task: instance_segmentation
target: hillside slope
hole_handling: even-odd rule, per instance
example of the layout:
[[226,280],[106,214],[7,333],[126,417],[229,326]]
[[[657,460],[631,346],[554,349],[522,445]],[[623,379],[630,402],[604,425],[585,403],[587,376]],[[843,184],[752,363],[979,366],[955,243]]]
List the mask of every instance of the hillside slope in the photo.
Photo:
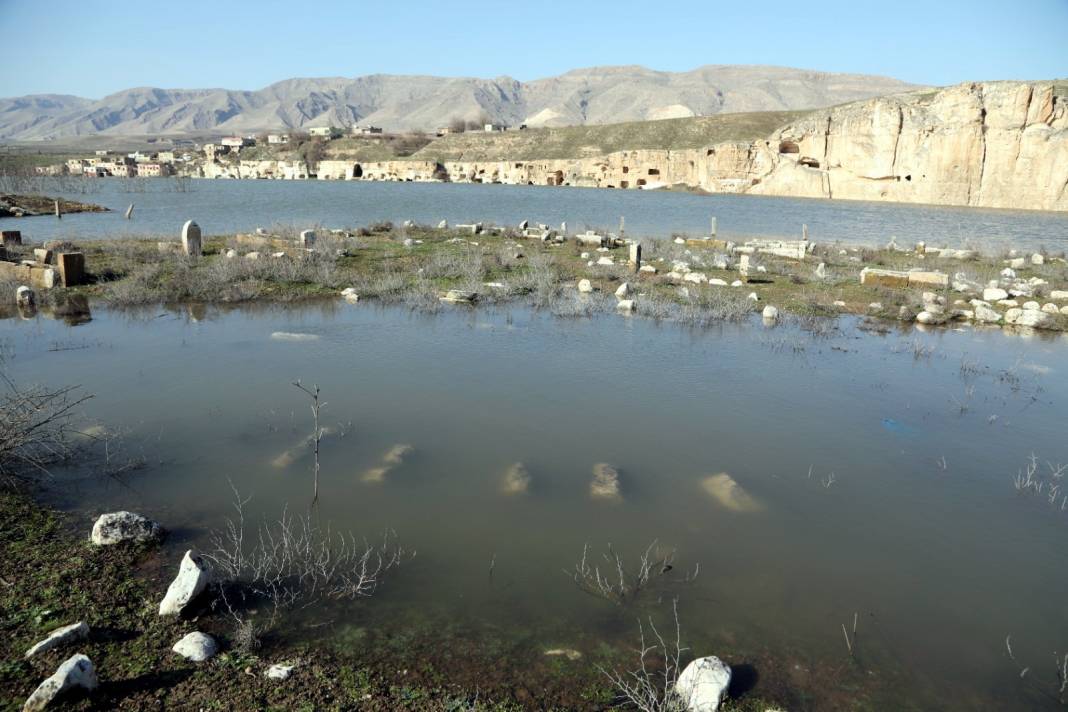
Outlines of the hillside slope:
[[351,78],[287,79],[257,91],[218,89],[175,90],[145,87],[126,90],[96,101],[74,97],[35,96],[0,100],[0,138],[18,140],[49,139],[96,134],[119,136],[203,133],[245,133],[260,130],[371,123],[392,131],[433,129],[455,119],[476,119],[484,116],[499,124],[542,126],[584,125],[711,115],[720,113],[811,109],[903,91],[912,87],[895,79],[764,66],[708,66],[682,73],[662,72],[635,66],[578,69],[556,77],[523,82],[507,77],[491,79],[380,75]]

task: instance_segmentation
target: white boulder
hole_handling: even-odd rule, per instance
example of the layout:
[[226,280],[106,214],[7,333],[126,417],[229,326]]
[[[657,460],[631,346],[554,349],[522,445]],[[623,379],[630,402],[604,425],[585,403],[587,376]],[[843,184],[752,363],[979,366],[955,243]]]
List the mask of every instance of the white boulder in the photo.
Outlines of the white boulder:
[[93,545],[101,546],[112,545],[124,542],[135,542],[139,543],[157,540],[162,536],[163,530],[159,524],[139,514],[126,511],[101,514],[93,526],[90,538]]
[[210,574],[206,563],[192,549],[185,553],[180,565],[179,573],[170,585],[160,605],[159,616],[178,615],[197,596],[204,591],[209,582]]
[[675,685],[675,691],[688,712],[716,712],[726,695],[731,679],[731,669],[716,656],[709,656],[695,659],[682,671]]
[[779,315],[779,312],[777,308],[771,305],[769,305],[764,307],[762,314],[763,319],[769,321],[773,321],[777,319]]
[[38,654],[78,641],[86,639],[89,633],[89,626],[84,622],[78,622],[52,630],[46,638],[37,643],[27,650],[23,657],[28,659]]
[[578,291],[581,293],[593,293],[593,287],[591,281],[588,279],[581,279],[578,283]]
[[615,292],[615,296],[620,299],[625,299],[628,295],[630,291],[629,285],[626,281],[619,286]]
[[997,323],[1001,321],[1001,314],[989,306],[981,303],[978,303],[974,305],[974,319],[979,322],[986,323]]
[[1068,290],[1052,290],[1049,294],[1049,298],[1055,300],[1068,300]]
[[90,692],[98,686],[98,682],[92,662],[84,654],[75,654],[60,665],[52,676],[44,680],[24,703],[23,712],[34,712],[45,709],[56,697],[65,692],[74,688],[82,688]]
[[32,289],[26,286],[19,286],[16,290],[16,304],[20,307],[31,307],[35,305],[36,299],[35,294]]
[[683,276],[683,281],[691,282],[697,284],[707,283],[709,281],[706,274],[699,272],[688,272]]
[[635,309],[635,304],[634,300],[628,299],[623,300],[619,300],[616,307],[618,311],[633,312]]
[[1045,261],[1045,256],[1039,253],[1034,253],[1031,257],[1031,264],[1037,266],[1044,265]]
[[173,646],[172,650],[184,658],[196,662],[203,662],[214,656],[218,650],[217,642],[210,636],[201,632],[195,631],[186,635]]
[[1006,323],[1018,326],[1023,326],[1042,329],[1052,327],[1054,319],[1050,315],[1039,310],[1012,308],[1006,312],[1004,317]]
[[995,287],[989,287],[983,290],[983,300],[989,302],[1003,300],[1008,298],[1008,293],[1003,289]]
[[1046,303],[1041,307],[1041,311],[1050,314],[1059,314],[1060,312],[1059,308],[1055,304],[1051,303]]

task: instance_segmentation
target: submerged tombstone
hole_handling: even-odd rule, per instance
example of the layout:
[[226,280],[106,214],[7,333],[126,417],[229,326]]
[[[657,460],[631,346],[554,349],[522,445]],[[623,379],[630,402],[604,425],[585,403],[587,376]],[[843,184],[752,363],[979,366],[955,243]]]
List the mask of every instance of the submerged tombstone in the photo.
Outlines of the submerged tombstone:
[[190,256],[202,256],[202,246],[201,229],[195,221],[189,220],[183,226],[181,236],[183,254]]

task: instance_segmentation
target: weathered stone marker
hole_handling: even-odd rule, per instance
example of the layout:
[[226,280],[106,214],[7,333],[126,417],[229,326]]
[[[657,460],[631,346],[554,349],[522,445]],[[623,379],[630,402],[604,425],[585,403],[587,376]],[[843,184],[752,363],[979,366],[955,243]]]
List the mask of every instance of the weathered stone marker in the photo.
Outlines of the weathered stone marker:
[[624,235],[625,229],[625,217],[622,215],[620,219],[619,234],[621,238]]
[[710,222],[710,235],[712,239],[715,239],[717,235],[717,218],[713,215]]
[[641,255],[641,247],[640,243],[632,243],[629,247],[629,264],[636,273],[640,269],[642,260]]
[[300,233],[299,239],[301,247],[313,247],[315,244],[317,236],[315,230],[305,230]]
[[202,246],[201,229],[194,220],[189,220],[183,225],[181,237],[183,253],[190,256],[202,256]]
[[802,240],[804,241],[808,241],[808,231],[807,224],[803,224],[802,227]]
[[21,232],[17,230],[6,230],[4,231],[0,231],[0,238],[2,238],[2,243],[4,247],[17,246],[21,246],[22,244]]
[[131,203],[125,212],[125,219],[129,220],[131,218],[134,207],[134,204]]
[[85,265],[84,254],[80,252],[72,252],[70,253],[59,253],[55,255],[55,263],[58,269],[60,279],[62,286],[67,287],[76,286],[85,282]]
[[742,254],[739,259],[739,272],[742,278],[745,279],[748,277],[750,265],[750,256],[746,254]]
[[58,200],[54,200],[54,206],[55,216],[60,219],[61,219],[61,215],[60,204]]

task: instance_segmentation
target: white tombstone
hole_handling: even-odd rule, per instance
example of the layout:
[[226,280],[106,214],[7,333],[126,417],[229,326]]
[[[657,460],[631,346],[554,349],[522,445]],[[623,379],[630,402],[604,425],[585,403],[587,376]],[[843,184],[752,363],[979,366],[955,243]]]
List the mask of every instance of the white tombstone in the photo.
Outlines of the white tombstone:
[[301,247],[313,247],[315,244],[317,236],[315,230],[305,230],[300,233],[299,239]]
[[641,266],[641,245],[638,243],[632,243],[629,247],[629,262],[635,271],[639,270]]
[[201,229],[195,221],[189,220],[183,226],[181,236],[183,254],[190,256],[202,256],[202,244]]

